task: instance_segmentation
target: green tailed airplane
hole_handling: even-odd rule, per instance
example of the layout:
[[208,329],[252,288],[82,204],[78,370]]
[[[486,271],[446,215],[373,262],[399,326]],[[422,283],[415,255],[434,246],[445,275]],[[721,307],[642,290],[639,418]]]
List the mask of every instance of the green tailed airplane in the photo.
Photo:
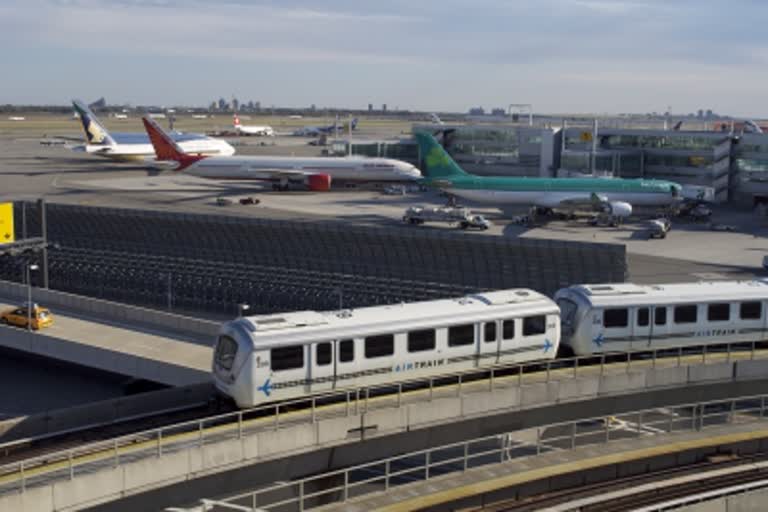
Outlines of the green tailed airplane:
[[682,186],[674,182],[661,180],[606,178],[551,178],[529,177],[486,177],[469,174],[459,166],[431,134],[417,133],[415,137],[419,145],[423,163],[424,183],[438,188],[452,195],[469,200],[501,206],[510,205],[526,205],[533,208],[560,209],[571,211],[587,209],[603,212],[620,219],[631,215],[633,206],[671,206],[681,201]]

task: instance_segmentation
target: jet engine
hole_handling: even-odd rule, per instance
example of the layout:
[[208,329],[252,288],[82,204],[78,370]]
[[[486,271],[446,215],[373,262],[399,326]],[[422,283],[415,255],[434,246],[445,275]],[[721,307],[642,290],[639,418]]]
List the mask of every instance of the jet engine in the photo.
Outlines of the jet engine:
[[331,176],[327,174],[314,174],[307,177],[307,185],[310,191],[329,191],[331,187]]
[[621,218],[625,218],[630,216],[633,210],[632,205],[626,202],[620,201],[614,201],[609,203],[609,207],[610,209],[609,213],[615,217]]

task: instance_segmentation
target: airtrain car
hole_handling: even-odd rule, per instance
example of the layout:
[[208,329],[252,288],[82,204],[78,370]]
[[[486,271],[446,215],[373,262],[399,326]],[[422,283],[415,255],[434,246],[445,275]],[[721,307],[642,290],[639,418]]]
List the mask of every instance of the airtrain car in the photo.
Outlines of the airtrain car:
[[213,379],[218,390],[233,399],[241,407],[251,407],[265,402],[278,401],[347,387],[374,385],[504,363],[551,359],[556,355],[560,339],[559,309],[553,300],[534,291],[521,288],[483,293],[460,298],[327,312],[310,311],[240,318],[223,324],[214,350]]
[[655,285],[617,284],[579,285],[559,290],[554,297],[561,311],[562,346],[564,350],[570,349],[577,355],[588,355],[593,353],[656,349],[714,343],[761,341],[766,338],[766,305],[768,301],[768,280],[709,282]]

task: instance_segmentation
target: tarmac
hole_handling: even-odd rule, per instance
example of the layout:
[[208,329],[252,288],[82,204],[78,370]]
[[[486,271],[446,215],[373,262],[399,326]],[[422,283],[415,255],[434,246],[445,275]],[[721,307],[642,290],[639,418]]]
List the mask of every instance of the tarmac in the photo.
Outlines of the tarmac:
[[[436,192],[408,192],[404,195],[387,195],[378,190],[344,189],[322,193],[304,191],[274,192],[268,184],[232,181],[220,182],[149,167],[138,163],[116,163],[99,157],[74,153],[63,145],[40,145],[41,139],[26,133],[22,136],[0,132],[0,175],[3,180],[1,199],[17,200],[44,197],[48,202],[87,205],[219,214],[300,220],[326,220],[375,226],[388,226],[400,229],[458,229],[448,225],[409,226],[402,223],[402,214],[407,207],[415,205],[442,206],[446,200]],[[475,212],[485,215],[493,224],[487,232],[467,231],[466,236],[498,235],[508,237],[542,238],[625,244],[629,255],[630,279],[644,283],[721,279],[743,279],[763,276],[762,259],[768,252],[768,222],[759,220],[748,211],[728,206],[714,208],[714,222],[734,227],[734,232],[716,232],[701,224],[675,222],[666,239],[648,240],[647,219],[630,222],[618,228],[588,226],[585,221],[553,221],[531,228],[511,223],[509,213],[486,205],[465,204]],[[238,139],[238,154],[319,155],[323,148],[307,145],[306,140],[293,137],[257,138]],[[237,199],[250,196],[259,199],[259,205],[239,205]],[[217,206],[218,197],[233,199],[234,205]]]

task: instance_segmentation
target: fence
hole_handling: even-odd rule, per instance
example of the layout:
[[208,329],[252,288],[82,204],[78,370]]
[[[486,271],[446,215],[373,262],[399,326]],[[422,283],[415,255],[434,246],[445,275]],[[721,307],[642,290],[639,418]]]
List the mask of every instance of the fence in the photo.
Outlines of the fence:
[[[625,247],[619,245],[467,235],[438,230],[416,230],[405,227],[366,227],[337,222],[292,221],[50,204],[47,208],[49,240],[60,247],[50,251],[52,287],[139,304],[165,305],[170,294],[183,306],[197,310],[236,311],[236,301],[248,301],[254,311],[337,307],[340,298],[350,307],[443,297],[481,290],[526,287],[550,294],[572,283],[621,282],[627,274]],[[17,203],[16,214],[19,218],[24,207],[28,234],[39,233],[37,205]],[[12,261],[0,262],[0,278],[19,280],[21,267]]]
[[[48,484],[143,460],[155,460],[193,448],[200,448],[231,440],[241,441],[266,432],[279,432],[288,427],[307,425],[313,426],[322,421],[368,415],[376,411],[392,416],[388,409],[430,402],[447,397],[466,397],[473,399],[482,391],[501,391],[555,381],[573,382],[585,376],[594,376],[598,379],[645,369],[690,369],[680,381],[641,382],[641,388],[664,387],[708,381],[765,377],[765,364],[758,367],[711,364],[718,371],[707,374],[706,369],[697,369],[698,363],[764,363],[756,360],[768,357],[768,353],[755,342],[717,346],[698,347],[564,359],[538,363],[507,365],[350,390],[258,407],[122,436],[106,441],[92,443],[10,464],[0,466],[0,495],[18,492],[24,493],[29,488]],[[331,426],[332,434],[341,439],[347,436],[346,426]],[[364,422],[355,419],[361,439],[366,436]],[[571,385],[564,392],[573,400]],[[494,394],[494,400],[503,398]]]
[[737,417],[739,424],[764,421],[766,414],[767,394],[715,402],[702,402],[673,407],[656,408],[615,416],[603,416],[545,425],[526,431],[479,438],[388,458],[294,481],[274,485],[219,501],[204,500],[211,511],[231,510],[234,505],[253,510],[308,510],[317,506],[341,502],[375,491],[387,491],[393,487],[431,479],[453,473],[461,473],[474,468],[558,450],[571,450],[582,446],[608,443],[612,441],[688,431],[699,431],[709,427],[735,423]]

